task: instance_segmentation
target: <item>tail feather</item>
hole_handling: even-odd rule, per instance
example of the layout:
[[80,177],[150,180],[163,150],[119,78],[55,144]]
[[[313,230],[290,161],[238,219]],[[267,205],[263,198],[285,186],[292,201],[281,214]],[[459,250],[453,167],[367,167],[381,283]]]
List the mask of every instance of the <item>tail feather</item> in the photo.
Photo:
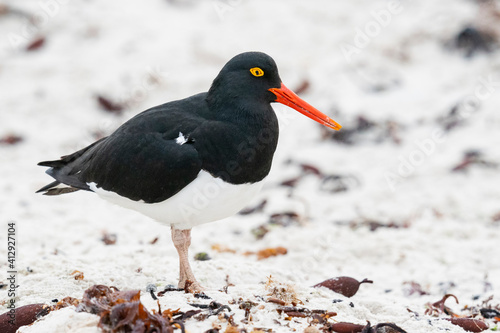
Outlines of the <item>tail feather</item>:
[[77,165],[82,162],[80,159],[83,157],[83,164],[86,160],[84,155],[89,151],[91,155],[93,149],[107,138],[103,138],[90,145],[72,154],[62,156],[60,160],[45,161],[39,162],[38,165],[48,167],[50,168],[45,172],[55,179],[55,181],[43,187],[36,192],[37,193],[43,192],[44,195],[57,195],[74,192],[80,190],[80,189],[90,191],[88,186],[84,180],[77,178],[77,173],[81,172],[82,168]]
[[61,159],[62,160],[47,161],[43,161],[38,163],[37,165],[40,166],[53,167],[57,168],[58,167],[62,167],[66,165],[67,163],[67,162]]
[[50,196],[63,194],[70,193],[80,190],[80,189],[73,187],[62,187],[60,188],[52,188],[46,191],[43,195],[47,195]]
[[41,188],[37,191],[35,193],[45,192],[46,191],[61,184],[59,181],[55,181]]
[[62,183],[58,181],[54,181],[35,192],[37,193],[44,192],[43,195],[57,195],[74,192],[79,190],[80,189],[70,186],[58,187]]

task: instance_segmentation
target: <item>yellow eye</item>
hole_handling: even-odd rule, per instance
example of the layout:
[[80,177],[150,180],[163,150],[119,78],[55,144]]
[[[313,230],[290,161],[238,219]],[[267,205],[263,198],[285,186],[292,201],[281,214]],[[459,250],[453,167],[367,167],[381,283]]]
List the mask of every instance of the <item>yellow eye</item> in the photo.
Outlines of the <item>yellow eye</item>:
[[261,68],[257,67],[253,67],[255,68],[251,68],[250,71],[252,74],[253,75],[257,77],[260,77],[264,75],[264,71]]

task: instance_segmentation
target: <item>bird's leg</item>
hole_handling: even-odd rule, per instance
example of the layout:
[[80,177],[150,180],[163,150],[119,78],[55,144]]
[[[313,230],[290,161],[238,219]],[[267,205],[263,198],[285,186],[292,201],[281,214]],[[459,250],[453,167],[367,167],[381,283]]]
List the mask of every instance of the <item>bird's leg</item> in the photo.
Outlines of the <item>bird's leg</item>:
[[191,283],[188,287],[190,292],[200,292],[204,290],[197,281],[192,271],[189,263],[188,254],[188,250],[191,243],[191,229],[184,230],[176,229],[172,225],[171,229],[172,239],[173,243],[177,250],[179,257],[180,268],[179,281],[178,288],[185,288],[187,280]]

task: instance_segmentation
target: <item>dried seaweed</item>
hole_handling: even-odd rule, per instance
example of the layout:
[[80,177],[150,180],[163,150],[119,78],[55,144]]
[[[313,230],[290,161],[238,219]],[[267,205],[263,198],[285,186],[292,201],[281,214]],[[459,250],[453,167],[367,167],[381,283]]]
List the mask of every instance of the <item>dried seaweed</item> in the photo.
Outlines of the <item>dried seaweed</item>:
[[80,271],[76,270],[75,270],[69,275],[73,275],[75,280],[83,280],[84,278],[84,273]]
[[26,51],[32,51],[36,50],[40,48],[45,45],[46,39],[46,38],[42,36],[43,37],[38,37],[31,41],[26,47]]
[[445,320],[449,320],[452,324],[462,327],[465,331],[472,332],[481,332],[489,328],[487,324],[481,320],[469,318],[445,318]]
[[404,289],[404,293],[406,296],[410,296],[416,294],[420,296],[425,295],[429,295],[429,293],[427,291],[423,290],[422,286],[418,283],[413,281],[407,281],[402,284],[406,287]]
[[469,150],[464,153],[462,161],[460,162],[454,167],[452,169],[453,172],[459,172],[468,171],[470,167],[475,166],[480,166],[488,168],[498,168],[498,164],[484,159],[483,155],[484,154],[477,150]]
[[102,95],[97,95],[96,98],[97,101],[99,106],[105,111],[116,114],[121,114],[125,107],[121,104],[117,103]]
[[140,290],[119,291],[116,287],[109,287],[101,285],[94,285],[85,291],[82,300],[78,306],[76,311],[82,311],[91,313],[100,316],[100,320],[98,326],[105,332],[146,332],[171,333],[178,325],[184,333],[184,327],[181,322],[173,320],[173,316],[180,312],[177,310],[166,310],[162,312],[158,302],[158,312],[154,311],[151,313],[146,309],[140,301]]
[[263,199],[260,203],[255,206],[246,208],[240,211],[239,214],[240,215],[248,215],[250,214],[262,212],[265,207],[267,204],[267,200]]
[[342,276],[339,277],[328,279],[324,281],[313,286],[314,287],[324,287],[329,289],[344,296],[348,297],[352,297],[356,294],[358,290],[360,285],[364,283],[373,283],[373,281],[366,279],[359,281],[350,277]]
[[102,237],[101,239],[105,245],[113,245],[116,243],[117,239],[117,235],[114,233],[109,233],[105,231],[102,232]]
[[14,145],[19,143],[23,141],[23,137],[18,135],[12,134],[10,134],[0,138],[0,144],[7,145]]
[[0,332],[5,333],[15,333],[19,327],[26,325],[30,325],[38,319],[48,314],[51,310],[50,306],[43,304],[32,304],[28,305],[22,306],[15,310],[15,320],[13,325],[12,322],[12,318],[10,315],[10,310],[0,315]]
[[457,304],[459,303],[458,299],[455,295],[451,294],[447,294],[442,297],[442,299],[431,304],[431,303],[426,304],[427,308],[425,312],[426,315],[432,315],[436,316],[440,314],[445,313],[451,315],[453,314],[452,310],[449,308],[445,306],[445,303],[448,298],[454,298]]
[[390,141],[396,144],[401,144],[401,139],[399,132],[401,125],[393,120],[377,121],[370,119],[364,115],[360,115],[350,124],[343,126],[342,131],[329,132],[325,132],[324,138],[333,140],[335,142],[347,145],[355,145],[364,142],[381,143],[386,141]]
[[[268,248],[260,250],[256,253],[257,255],[257,259],[260,260],[266,259],[273,256],[284,255],[288,252],[286,248],[282,247],[277,247],[275,248]],[[255,254],[252,252],[248,252],[244,254]]]

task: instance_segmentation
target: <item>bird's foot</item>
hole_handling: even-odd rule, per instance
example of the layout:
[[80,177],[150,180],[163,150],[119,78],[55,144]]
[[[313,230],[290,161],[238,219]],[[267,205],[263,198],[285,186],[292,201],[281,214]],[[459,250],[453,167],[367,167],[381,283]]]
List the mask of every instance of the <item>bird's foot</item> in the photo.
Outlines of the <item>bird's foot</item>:
[[203,293],[204,289],[205,290],[196,280],[192,281],[188,279],[187,280],[179,282],[178,287],[184,289],[185,292],[188,293],[196,294],[197,293]]

